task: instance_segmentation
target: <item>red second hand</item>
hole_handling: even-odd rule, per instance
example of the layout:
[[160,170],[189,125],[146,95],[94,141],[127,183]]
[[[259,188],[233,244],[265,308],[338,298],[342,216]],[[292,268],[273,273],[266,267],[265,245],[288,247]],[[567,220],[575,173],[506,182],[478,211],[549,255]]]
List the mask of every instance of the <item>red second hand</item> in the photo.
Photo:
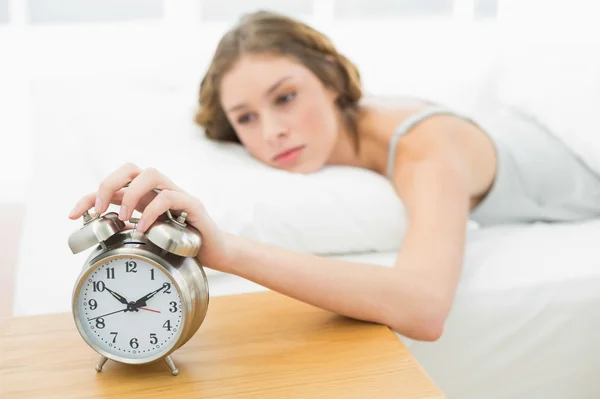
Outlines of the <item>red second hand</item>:
[[147,308],[142,307],[139,309],[141,309],[153,312],[160,313],[162,312],[155,310]]

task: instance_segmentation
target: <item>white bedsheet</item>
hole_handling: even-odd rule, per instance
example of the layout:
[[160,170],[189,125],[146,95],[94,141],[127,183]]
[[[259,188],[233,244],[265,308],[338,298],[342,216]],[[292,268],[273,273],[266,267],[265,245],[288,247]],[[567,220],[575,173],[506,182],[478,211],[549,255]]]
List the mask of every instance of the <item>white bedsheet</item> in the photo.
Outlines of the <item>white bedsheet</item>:
[[[399,336],[422,365],[450,399],[587,399],[600,398],[600,380],[597,376],[600,365],[600,343],[596,335],[600,329],[600,220],[574,224],[550,225],[541,223],[528,226],[502,226],[470,232],[464,270],[454,306],[441,339],[432,343],[418,342]],[[366,256],[345,257],[350,260],[363,261],[389,266],[395,261],[395,253]]]

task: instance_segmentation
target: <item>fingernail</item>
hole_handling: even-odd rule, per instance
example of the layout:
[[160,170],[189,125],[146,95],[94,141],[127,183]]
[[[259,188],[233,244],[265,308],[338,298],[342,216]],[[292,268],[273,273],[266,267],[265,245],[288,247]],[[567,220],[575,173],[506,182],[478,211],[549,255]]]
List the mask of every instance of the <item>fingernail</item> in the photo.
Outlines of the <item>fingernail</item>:
[[136,230],[140,231],[140,229],[143,233],[144,224],[143,221],[140,220],[136,225]]
[[70,212],[68,216],[70,218],[74,217],[75,213],[77,209],[77,207],[76,207],[74,208],[73,208]]
[[119,217],[121,220],[125,220],[127,217],[127,206],[125,205],[121,205],[120,210]]
[[101,210],[102,204],[102,201],[98,195],[96,198],[95,206],[95,210],[98,214]]

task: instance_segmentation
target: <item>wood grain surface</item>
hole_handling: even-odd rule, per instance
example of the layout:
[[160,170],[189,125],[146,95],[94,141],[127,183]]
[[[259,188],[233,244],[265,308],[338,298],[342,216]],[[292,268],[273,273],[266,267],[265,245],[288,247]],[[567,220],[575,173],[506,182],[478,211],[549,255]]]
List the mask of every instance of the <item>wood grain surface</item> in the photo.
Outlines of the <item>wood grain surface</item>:
[[263,292],[211,298],[207,318],[193,338],[171,356],[179,370],[179,376],[172,376],[164,360],[136,366],[122,364],[108,360],[102,372],[96,372],[94,367],[99,357],[79,336],[70,313],[4,319],[0,327],[0,399],[23,398],[167,398],[309,398],[350,398],[443,399],[443,395],[393,333],[385,326],[362,322],[342,317],[273,292]]

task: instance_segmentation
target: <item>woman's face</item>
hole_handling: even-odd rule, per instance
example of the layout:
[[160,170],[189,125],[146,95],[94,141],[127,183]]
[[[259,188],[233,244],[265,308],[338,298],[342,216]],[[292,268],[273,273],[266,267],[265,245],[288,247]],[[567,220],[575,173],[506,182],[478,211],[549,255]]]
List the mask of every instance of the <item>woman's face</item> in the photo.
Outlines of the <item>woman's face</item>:
[[323,85],[321,81],[306,67],[290,58],[272,55],[246,55],[240,59],[224,77],[221,83],[221,104],[229,121],[233,127],[242,143],[254,157],[270,166],[295,172],[308,173],[316,171],[326,164],[335,146],[339,132],[338,114],[335,105],[336,93]]

